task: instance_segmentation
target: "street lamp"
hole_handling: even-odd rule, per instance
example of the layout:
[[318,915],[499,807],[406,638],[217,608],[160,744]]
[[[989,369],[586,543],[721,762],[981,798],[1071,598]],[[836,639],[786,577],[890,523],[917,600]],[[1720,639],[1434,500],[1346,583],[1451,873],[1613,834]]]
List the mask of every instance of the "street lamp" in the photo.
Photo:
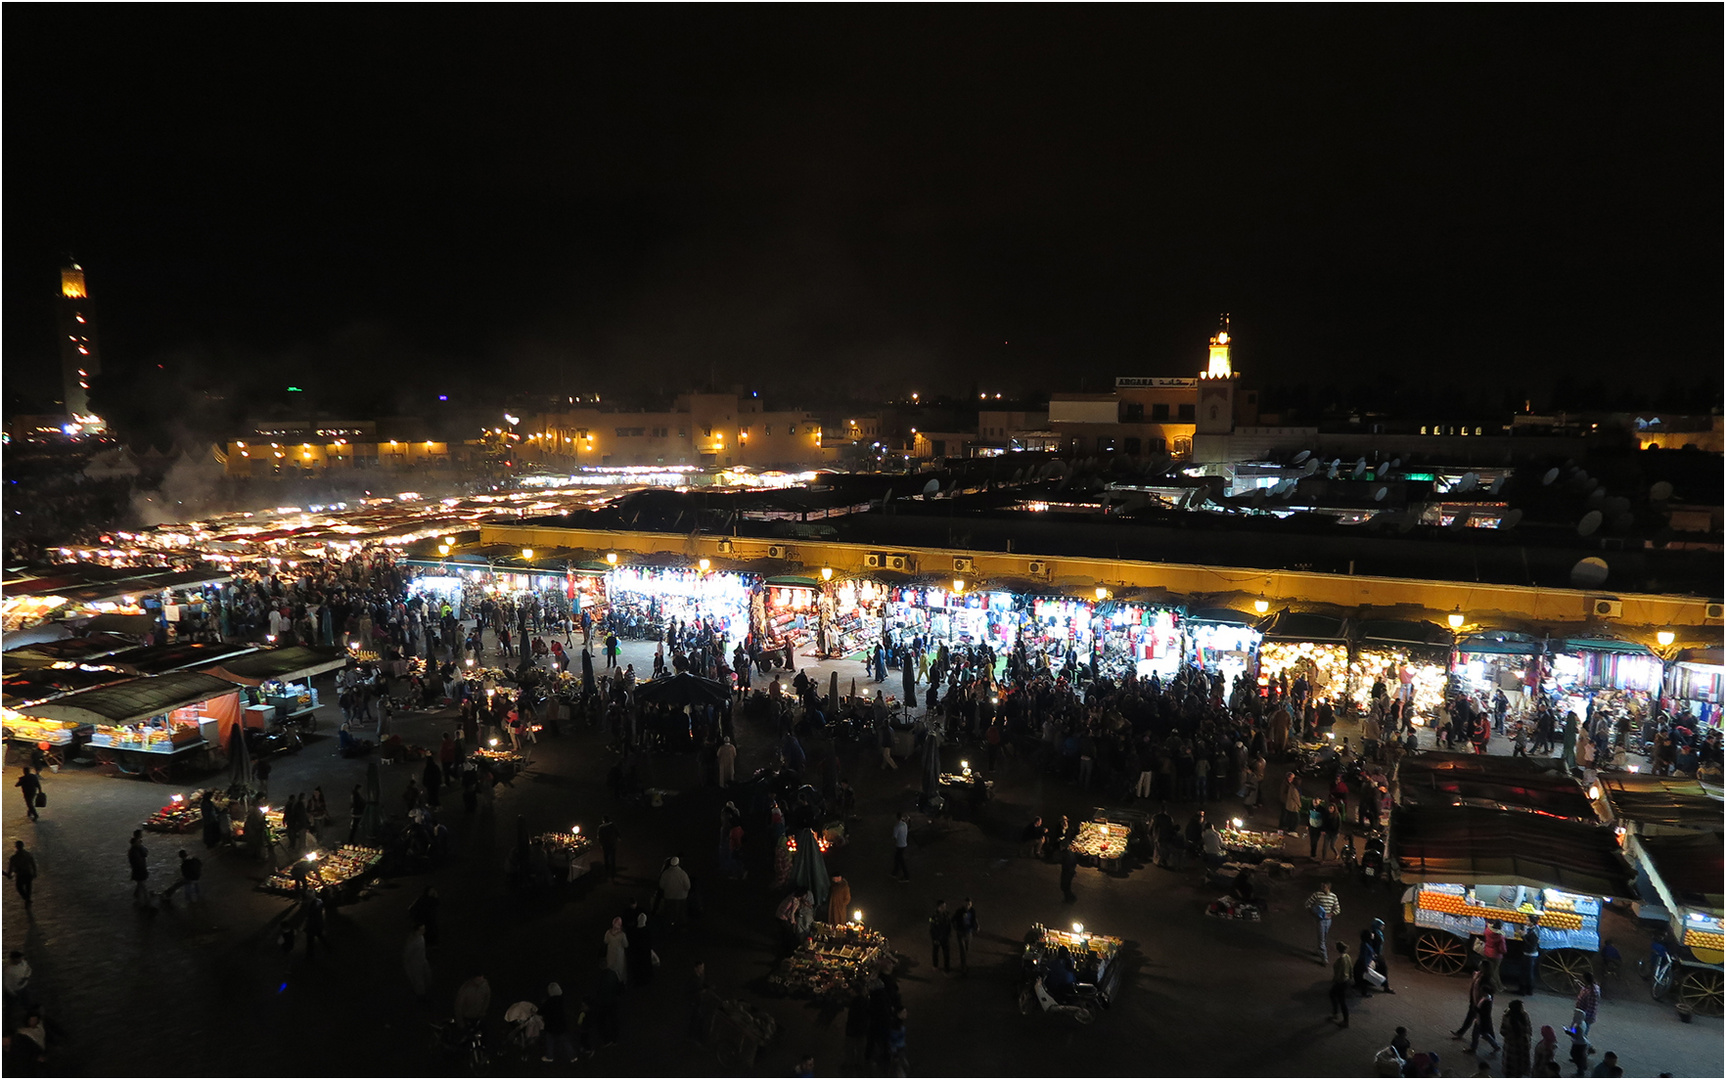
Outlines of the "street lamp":
[[1261,615],[1267,613],[1269,609],[1269,603],[1262,594],[1254,601],[1253,606],[1256,612]]
[[831,581],[833,574],[833,569],[830,567],[823,567],[821,570],[821,574],[823,581]]
[[525,547],[521,550],[521,554],[524,561],[531,560],[534,554],[534,549]]
[[705,573],[710,570],[711,564],[710,559],[703,557],[698,560],[698,566],[701,572]]
[[614,551],[612,552],[608,552],[605,557],[608,564],[615,566],[618,560],[618,554]]
[[1095,599],[1099,602],[1106,600],[1109,595],[1109,591],[1106,587],[1099,585],[1094,590]]
[[1458,607],[1446,616],[1450,628],[1454,631],[1459,631],[1463,626],[1465,622],[1465,617]]
[[1671,646],[1676,639],[1675,633],[1670,630],[1659,630],[1656,635],[1657,642],[1663,648]]
[[963,593],[966,584],[963,578],[955,578],[953,581],[953,593],[958,594]]

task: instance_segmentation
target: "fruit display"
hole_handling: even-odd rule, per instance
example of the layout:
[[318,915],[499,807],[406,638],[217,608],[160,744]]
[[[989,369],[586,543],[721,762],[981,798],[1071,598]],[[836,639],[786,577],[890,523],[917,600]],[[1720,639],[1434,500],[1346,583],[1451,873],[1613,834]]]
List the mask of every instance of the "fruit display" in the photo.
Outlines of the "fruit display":
[[[1536,911],[1530,904],[1519,909],[1502,908],[1471,902],[1467,896],[1423,887],[1419,894],[1419,906],[1423,910],[1486,922],[1496,920],[1509,925],[1522,925],[1527,923],[1528,915]],[[1540,912],[1542,928],[1554,930],[1578,930],[1584,927],[1584,917],[1554,901],[1550,901],[1546,910]]]
[[345,885],[371,873],[382,859],[382,849],[357,845],[343,845],[334,851],[320,853],[316,852],[272,873],[262,887],[268,891],[283,893],[295,893],[302,879],[310,888]]
[[1267,857],[1280,854],[1284,848],[1284,838],[1279,832],[1260,832],[1229,827],[1218,830],[1226,851],[1248,853]]
[[1718,932],[1711,932],[1694,928],[1686,928],[1683,944],[1693,949],[1698,948],[1720,951],[1726,948],[1726,937]]
[[1102,860],[1119,859],[1125,855],[1131,828],[1125,825],[1094,821],[1082,823],[1071,847],[1082,856],[1089,856]]
[[203,819],[198,800],[199,792],[194,792],[191,799],[178,795],[173,796],[170,802],[159,809],[141,823],[141,827],[150,831],[172,833],[183,833],[198,827]]

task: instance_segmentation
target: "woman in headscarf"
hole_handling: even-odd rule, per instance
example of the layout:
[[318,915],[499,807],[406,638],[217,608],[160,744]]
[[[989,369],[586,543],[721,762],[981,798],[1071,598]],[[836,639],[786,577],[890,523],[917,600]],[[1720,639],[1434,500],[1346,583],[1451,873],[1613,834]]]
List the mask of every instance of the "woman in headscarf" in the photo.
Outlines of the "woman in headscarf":
[[631,984],[646,985],[652,981],[653,969],[653,954],[651,933],[648,924],[648,913],[642,912],[636,916],[635,927],[628,935],[627,958]]
[[617,976],[620,983],[627,983],[627,960],[628,936],[624,929],[622,917],[614,917],[608,930],[604,936],[606,951],[606,966]]
[[1558,1076],[1561,1071],[1558,1056],[1559,1046],[1555,1030],[1551,1025],[1542,1026],[1540,1041],[1534,1046],[1532,1076]]
[[1500,1023],[1500,1031],[1503,1036],[1502,1066],[1505,1077],[1522,1077],[1530,1074],[1532,1024],[1520,1000],[1513,999],[1508,1005]]

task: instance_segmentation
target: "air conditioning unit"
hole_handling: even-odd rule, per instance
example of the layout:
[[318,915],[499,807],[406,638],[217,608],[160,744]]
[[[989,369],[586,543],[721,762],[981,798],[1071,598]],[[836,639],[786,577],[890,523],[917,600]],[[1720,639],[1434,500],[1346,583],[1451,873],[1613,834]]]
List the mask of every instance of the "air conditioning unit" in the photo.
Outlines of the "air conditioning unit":
[[1591,614],[1596,617],[1603,618],[1621,618],[1623,611],[1622,601],[1608,598],[1597,598],[1591,601]]
[[726,555],[732,554],[733,550],[733,544],[731,540],[722,538],[718,542],[717,548],[719,553]]
[[885,567],[891,570],[905,572],[910,570],[910,560],[908,556],[902,555],[887,555],[885,561]]
[[864,553],[864,564],[865,568],[879,569],[884,566],[884,556],[880,553],[872,552]]
[[789,559],[791,556],[791,551],[789,547],[782,545],[770,545],[767,550],[767,557],[771,559],[780,560]]
[[1028,563],[1028,572],[1030,576],[1037,577],[1045,577],[1049,575],[1051,571],[1051,564],[1044,560],[1030,560]]
[[1705,618],[1718,620],[1726,617],[1726,604],[1714,603],[1710,603],[1705,606]]
[[975,573],[975,562],[973,557],[954,557],[953,562],[953,568],[956,573]]

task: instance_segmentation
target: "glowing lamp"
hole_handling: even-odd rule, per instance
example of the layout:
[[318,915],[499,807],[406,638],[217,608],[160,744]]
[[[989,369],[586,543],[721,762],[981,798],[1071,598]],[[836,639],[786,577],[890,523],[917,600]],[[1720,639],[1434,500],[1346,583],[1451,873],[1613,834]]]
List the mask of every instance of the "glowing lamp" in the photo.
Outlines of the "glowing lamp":
[[1447,619],[1449,626],[1453,631],[1460,630],[1464,624],[1465,620],[1465,616],[1461,613],[1459,607],[1448,614]]
[[534,553],[533,549],[524,547],[521,551],[522,558],[525,560],[532,560]]
[[581,831],[581,828],[579,824],[572,826],[572,835],[579,835]]
[[1256,612],[1260,614],[1264,614],[1268,612],[1270,606],[1268,601],[1262,596],[1254,601],[1253,606]]
[[472,657],[468,657],[465,662],[466,666],[470,668],[474,665],[474,661]]
[[1587,791],[1587,795],[1590,800],[1597,800],[1600,795],[1600,788],[1598,784],[1591,784]]
[[711,566],[711,562],[708,558],[704,557],[698,560],[698,567],[703,572],[707,572]]
[[955,578],[953,581],[953,592],[957,594],[963,592],[965,588],[965,581],[961,578]]
[[1243,820],[1237,816],[1236,818],[1232,819],[1232,824],[1235,829],[1241,829],[1243,826]]
[[861,924],[863,920],[863,912],[860,910],[854,910],[852,914],[854,922]]
[[1079,922],[1074,922],[1072,925],[1073,932],[1076,934],[1084,934],[1084,929],[1083,924]]
[[1664,648],[1674,643],[1676,636],[1674,632],[1670,630],[1659,630],[1656,635],[1657,643]]
[[831,567],[823,567],[821,571],[821,576],[824,581],[828,581],[832,580],[833,570]]
[[498,744],[498,740],[495,736],[489,739],[489,745],[492,747],[496,747]]
[[613,565],[617,564],[618,557],[616,552],[608,552],[605,557],[608,564]]
[[1097,586],[1094,591],[1096,600],[1100,602],[1106,600],[1109,594],[1108,589],[1102,586]]

